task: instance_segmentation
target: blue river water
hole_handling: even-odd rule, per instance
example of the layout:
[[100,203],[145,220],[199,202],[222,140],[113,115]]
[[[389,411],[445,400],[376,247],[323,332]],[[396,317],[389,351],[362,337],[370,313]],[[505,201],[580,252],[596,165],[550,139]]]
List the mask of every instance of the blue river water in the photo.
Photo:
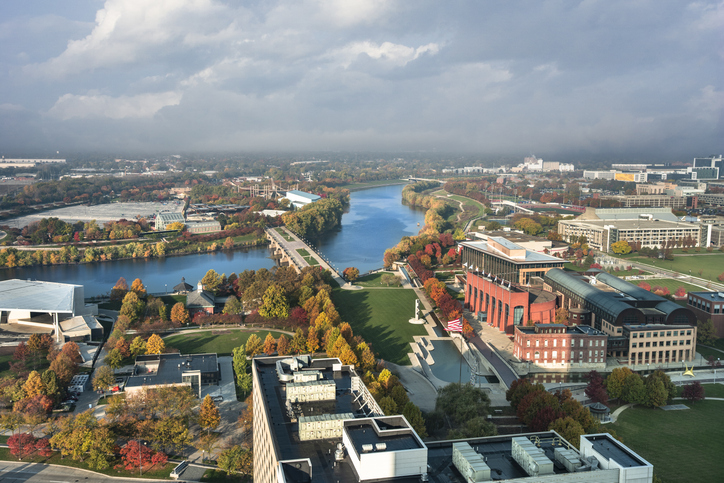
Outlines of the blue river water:
[[[119,278],[124,276],[129,284],[136,278],[140,278],[150,293],[164,292],[180,282],[183,276],[188,284],[195,285],[209,269],[228,275],[233,272],[239,273],[247,269],[273,268],[274,264],[267,247],[227,252],[204,253],[155,259],[136,259],[86,264],[24,267],[9,269],[0,269],[0,280],[16,278],[41,280],[84,285],[86,298],[108,293]],[[341,228],[317,241],[317,247],[340,271],[348,266],[356,266],[362,273],[381,267],[384,250],[395,245],[402,236],[418,234],[419,228],[416,223],[424,224],[424,211],[409,208],[401,203],[402,184],[352,192],[349,210],[343,215]]]

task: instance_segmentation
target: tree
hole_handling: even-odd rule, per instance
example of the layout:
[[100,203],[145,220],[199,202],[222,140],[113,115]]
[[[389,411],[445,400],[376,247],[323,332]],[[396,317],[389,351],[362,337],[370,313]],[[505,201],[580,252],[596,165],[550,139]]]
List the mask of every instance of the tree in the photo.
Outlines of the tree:
[[141,443],[137,440],[130,440],[121,448],[120,452],[125,469],[131,471],[137,470],[142,473],[143,465],[150,463],[152,458],[153,453],[152,449]]
[[26,345],[28,350],[33,353],[41,357],[46,356],[54,344],[53,339],[47,334],[37,334],[37,333],[30,336]]
[[631,252],[631,247],[626,240],[621,240],[611,244],[611,250],[616,254],[623,255],[627,254]]
[[436,410],[441,411],[449,417],[456,425],[460,425],[464,422],[479,417],[486,417],[489,413],[490,401],[486,393],[481,389],[468,384],[459,384],[453,383],[439,390],[435,406]]
[[259,354],[263,351],[263,344],[260,338],[256,334],[252,333],[247,340],[245,347],[246,354],[252,357]]
[[230,474],[240,474],[251,475],[253,472],[253,456],[250,450],[246,450],[240,446],[236,445],[222,452],[219,456],[217,464],[223,470]]
[[201,282],[205,290],[216,293],[222,283],[222,278],[215,270],[211,269],[203,276]]
[[567,326],[569,319],[569,312],[566,307],[561,307],[556,310],[555,315],[555,323],[560,324],[566,324]]
[[567,415],[567,417],[558,419],[554,421],[549,425],[548,429],[555,431],[574,446],[579,449],[580,440],[580,436],[587,434],[582,425],[571,417]]
[[215,429],[220,423],[221,419],[219,411],[211,397],[212,396],[206,395],[201,405],[198,422],[201,428],[210,432],[211,429]]
[[128,292],[129,288],[127,283],[124,277],[120,277],[111,291],[110,296],[110,300],[122,300]]
[[49,369],[55,372],[59,381],[60,381],[63,386],[69,384],[73,376],[77,373],[78,369],[77,365],[64,353],[60,353],[50,364]]
[[343,270],[343,275],[348,281],[352,282],[356,280],[359,276],[359,270],[355,267],[348,267]]
[[61,386],[56,373],[51,370],[47,370],[42,373],[41,377],[45,393],[47,396],[57,403],[60,399],[61,393]]
[[701,344],[708,345],[714,345],[718,339],[716,335],[716,329],[715,329],[711,319],[707,319],[706,321],[698,321],[697,326],[697,342]]
[[275,352],[276,348],[276,339],[270,334],[272,333],[268,333],[264,341],[263,352],[267,355],[271,355]]
[[705,399],[705,390],[698,380],[693,382],[693,383],[685,385],[682,392],[682,397],[692,403],[698,401]]
[[239,314],[243,313],[243,304],[233,295],[228,297],[227,301],[224,306],[223,311],[224,314]]
[[645,382],[646,388],[646,404],[649,406],[658,407],[664,405],[675,397],[677,393],[677,388],[672,382],[668,375],[661,370],[656,370],[647,377]]
[[647,400],[646,391],[643,380],[639,374],[631,372],[633,373],[628,374],[624,380],[623,389],[620,399],[625,402],[636,404],[646,404]]
[[11,454],[21,460],[32,455],[36,449],[36,439],[31,433],[17,433],[19,434],[14,434],[8,439],[7,443]]
[[290,345],[290,349],[292,353],[296,354],[300,354],[305,352],[307,347],[307,339],[304,335],[303,330],[298,328],[295,332],[295,334],[292,339]]
[[109,387],[113,385],[115,381],[115,374],[112,368],[107,365],[103,365],[94,371],[92,382],[92,386],[94,390],[99,390],[106,391]]
[[133,282],[131,286],[131,291],[135,293],[139,298],[142,298],[146,296],[147,291],[140,278],[136,278]]
[[289,315],[289,306],[284,293],[284,289],[280,285],[272,284],[266,290],[262,298],[262,303],[258,310],[260,315],[266,318],[275,318],[286,319]]
[[426,423],[421,411],[418,406],[411,402],[407,402],[402,409],[402,413],[416,432],[421,438],[425,438],[429,435],[426,430]]
[[144,339],[140,336],[136,336],[132,341],[129,348],[130,353],[133,357],[137,357],[138,355],[145,354],[146,350],[146,343]]
[[585,391],[586,396],[595,402],[606,404],[608,403],[608,395],[604,384],[604,380],[597,371],[594,370],[588,373],[587,377],[589,381]]
[[384,396],[379,402],[380,407],[385,415],[388,416],[398,414],[398,410],[397,405],[393,398],[389,396]]
[[188,312],[184,304],[179,302],[172,307],[171,314],[171,320],[182,325],[185,325],[189,323],[190,319]]
[[281,356],[282,355],[288,355],[290,350],[290,343],[288,338],[282,333],[277,341],[277,354]]
[[166,230],[173,230],[180,231],[184,229],[185,228],[185,224],[179,221],[175,222],[172,222],[166,226]]
[[242,345],[233,349],[232,358],[232,362],[233,366],[237,379],[238,384],[239,377],[247,373],[248,362],[246,358],[246,352],[245,347],[246,346]]
[[36,371],[32,371],[29,375],[23,387],[24,390],[27,397],[31,397],[44,394],[45,392],[44,388],[40,374]]
[[162,338],[157,334],[152,334],[149,338],[146,345],[146,354],[162,354],[165,350],[165,344]]
[[623,393],[625,380],[627,376],[633,373],[628,367],[620,367],[613,370],[606,379],[605,384],[610,398],[615,399],[620,398]]
[[105,357],[103,362],[108,366],[113,369],[119,369],[122,365],[123,357],[118,349],[114,348],[115,349],[110,350]]
[[75,342],[70,341],[65,343],[62,348],[60,352],[67,355],[71,360],[77,364],[83,362],[79,347]]
[[127,293],[123,299],[123,302],[120,311],[120,315],[128,317],[131,323],[136,322],[140,318],[144,311],[146,305],[139,298],[135,292],[132,291]]

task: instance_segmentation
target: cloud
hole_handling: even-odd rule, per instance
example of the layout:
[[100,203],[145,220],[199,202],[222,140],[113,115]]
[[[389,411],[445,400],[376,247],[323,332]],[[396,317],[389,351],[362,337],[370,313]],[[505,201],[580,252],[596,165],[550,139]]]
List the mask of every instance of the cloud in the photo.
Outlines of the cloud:
[[345,68],[349,67],[360,55],[366,55],[373,59],[384,61],[394,66],[402,66],[418,58],[424,54],[434,55],[438,53],[439,49],[438,45],[434,43],[430,43],[416,48],[390,42],[384,42],[380,44],[368,41],[352,43],[331,53],[330,56],[337,59]]
[[66,94],[60,97],[55,104],[47,113],[52,117],[65,120],[77,118],[92,118],[125,119],[148,118],[153,116],[164,107],[177,105],[181,102],[182,94],[178,92],[164,92],[152,94],[143,94],[131,97],[123,96],[114,98],[106,95],[78,95]]

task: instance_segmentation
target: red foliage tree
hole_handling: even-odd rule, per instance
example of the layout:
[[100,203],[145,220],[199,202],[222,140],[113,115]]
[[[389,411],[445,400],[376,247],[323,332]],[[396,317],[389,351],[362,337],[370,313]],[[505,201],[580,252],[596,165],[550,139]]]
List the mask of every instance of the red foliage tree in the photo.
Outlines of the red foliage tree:
[[303,326],[307,324],[308,320],[308,315],[306,311],[301,307],[297,306],[292,309],[290,313],[290,319],[294,321],[296,325]]
[[651,285],[645,282],[640,282],[638,285],[639,287],[644,289],[648,291],[651,291]]
[[705,399],[705,391],[703,386],[697,380],[692,383],[684,386],[682,393],[682,397],[692,402],[699,401]]
[[31,433],[19,433],[11,436],[7,442],[11,454],[21,460],[24,458],[29,457],[36,449],[35,445],[36,443],[36,439]]
[[138,441],[133,440],[128,442],[121,448],[120,452],[126,469],[130,471],[139,469],[139,465],[142,466],[152,461],[153,451],[145,445],[140,444]]
[[27,347],[25,343],[21,341],[16,348],[14,352],[13,357],[16,361],[20,361],[24,362],[26,359],[28,355],[28,351]]
[[604,383],[604,378],[595,370],[588,373],[587,378],[589,382],[585,390],[586,396],[595,402],[606,404],[608,403],[608,395]]
[[560,410],[550,406],[545,406],[539,410],[530,420],[527,425],[531,431],[542,431],[547,430],[551,423],[556,420],[565,416],[565,414]]
[[53,402],[49,397],[39,394],[29,398],[25,398],[16,402],[13,408],[13,411],[34,416],[45,416],[53,409]]
[[44,457],[48,457],[52,456],[53,452],[50,446],[49,439],[47,438],[40,438],[35,442],[35,447],[39,455]]
[[679,298],[686,296],[686,292],[687,293],[683,286],[679,286],[675,292],[675,296]]

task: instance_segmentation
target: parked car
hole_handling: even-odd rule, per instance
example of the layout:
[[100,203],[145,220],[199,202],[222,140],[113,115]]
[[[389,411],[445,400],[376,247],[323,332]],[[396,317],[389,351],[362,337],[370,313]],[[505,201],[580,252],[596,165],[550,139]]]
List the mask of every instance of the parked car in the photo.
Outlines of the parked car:
[[216,396],[212,396],[212,400],[216,403],[223,402],[223,396],[221,395],[214,395]]

